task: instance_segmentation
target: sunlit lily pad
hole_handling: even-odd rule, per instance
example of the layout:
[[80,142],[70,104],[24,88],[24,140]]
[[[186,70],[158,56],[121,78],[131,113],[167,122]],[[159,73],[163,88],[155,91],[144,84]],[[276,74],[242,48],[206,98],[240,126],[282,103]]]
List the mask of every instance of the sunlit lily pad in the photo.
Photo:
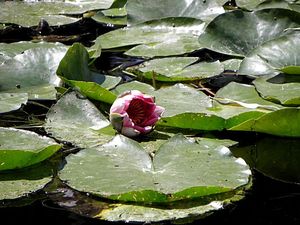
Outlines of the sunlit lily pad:
[[112,134],[101,134],[101,132],[97,131],[108,126],[109,122],[91,102],[79,94],[72,92],[66,94],[51,108],[47,114],[46,124],[44,126],[48,133],[58,139],[72,143],[77,146],[84,147],[100,145],[109,140],[113,137],[114,133],[113,129],[111,128]]
[[60,178],[73,188],[80,191],[87,192],[107,198],[125,201],[144,202],[163,202],[174,201],[184,199],[191,199],[199,197],[231,191],[248,183],[250,171],[247,165],[240,159],[233,158],[229,156],[230,150],[224,146],[220,146],[211,149],[206,145],[205,140],[197,142],[187,139],[182,135],[178,135],[173,137],[159,148],[152,161],[150,157],[137,142],[123,136],[117,136],[110,142],[101,147],[88,149],[67,157],[67,163],[59,173]]
[[16,169],[29,166],[35,164],[44,160],[51,156],[61,148],[61,145],[58,144],[53,140],[47,137],[43,137],[33,132],[22,130],[15,129],[11,128],[0,128],[0,139],[1,143],[0,148],[0,170],[5,170]]
[[252,12],[248,12],[239,10],[230,11],[223,14],[214,19],[207,27],[204,33],[200,35],[199,39],[200,45],[217,52],[230,55],[245,56],[255,48],[266,42],[282,35],[286,29],[291,28],[299,27],[300,23],[300,14],[296,12],[284,9],[266,9]]
[[113,103],[116,97],[115,95],[107,90],[114,87],[121,81],[121,77],[114,77],[101,74],[90,70],[88,65],[89,63],[89,55],[87,51],[84,46],[76,42],[72,47],[70,47],[66,54],[61,61],[57,70],[57,74],[63,79],[63,81],[70,85],[70,86],[78,88],[83,94],[93,99],[103,101],[109,103]]
[[294,30],[291,32],[289,32],[285,35],[267,42],[258,47],[254,50],[245,58],[241,64],[239,71],[240,74],[250,75],[254,76],[269,75],[276,75],[280,73],[282,69],[288,66],[300,66],[300,58],[298,53],[300,50],[300,30]]
[[218,61],[210,63],[206,62],[202,62],[196,63],[198,59],[197,57],[172,57],[170,58],[154,59],[146,62],[135,67],[130,67],[126,70],[138,76],[143,77],[147,79],[154,79],[160,81],[170,81],[168,82],[195,80],[212,77],[212,76],[219,75],[224,69],[221,63]]
[[[66,14],[81,14],[88,10],[101,9],[105,9],[110,7],[114,0],[103,0],[99,1],[95,0],[90,0],[86,1],[84,0],[76,1],[72,0],[62,1],[57,0],[55,1],[32,1],[28,2],[14,1],[8,1],[0,2],[1,12],[0,19],[0,23],[13,23],[18,24],[24,26],[37,26],[39,22],[42,18],[49,22],[50,25],[60,25],[74,22],[79,20],[79,18],[63,15]],[[10,13],[13,11],[15,13]]]
[[20,54],[15,55],[14,57],[7,60],[3,62],[0,66],[0,92],[23,93],[28,93],[28,99],[56,99],[56,93],[55,86],[59,86],[60,80],[56,75],[56,70],[60,61],[67,50],[67,47],[63,46],[51,47],[53,46],[45,45],[47,46],[29,49]]
[[210,21],[216,16],[225,12],[222,6],[225,2],[215,1],[216,0],[206,1],[190,0],[186,1],[178,0],[165,0],[163,5],[160,0],[152,0],[146,4],[143,0],[128,0],[126,8],[128,15],[128,22],[130,25],[140,23],[147,21],[156,19],[160,19],[170,17],[188,17],[200,19],[206,21]]
[[[102,35],[96,39],[96,42],[92,49],[97,49],[99,45],[104,49],[111,49],[123,47],[131,48],[130,50],[124,53],[133,56],[140,56],[147,57],[162,56],[177,55],[195,51],[201,47],[197,41],[198,35],[202,33],[205,25],[203,21],[191,18],[168,18],[166,19],[149,21],[141,24],[120,29]],[[139,45],[136,47],[132,48],[133,45]]]
[[95,21],[102,23],[117,25],[127,25],[127,13],[124,7],[122,8],[115,8],[99,11],[92,17]]
[[10,112],[11,111],[16,110],[20,108],[22,104],[26,104],[28,99],[28,94],[26,93],[0,93],[0,113]]

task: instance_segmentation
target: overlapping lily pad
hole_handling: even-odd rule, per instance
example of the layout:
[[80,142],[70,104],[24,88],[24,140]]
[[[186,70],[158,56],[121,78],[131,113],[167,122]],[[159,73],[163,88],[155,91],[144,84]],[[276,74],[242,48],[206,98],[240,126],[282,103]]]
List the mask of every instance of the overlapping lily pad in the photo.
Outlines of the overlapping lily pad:
[[[1,173],[0,180],[0,201],[6,200],[13,200],[18,199],[23,197],[27,197],[29,203],[31,203],[30,199],[28,195],[40,190],[48,183],[52,180],[53,172],[50,163],[45,163],[42,165],[36,166],[29,168],[24,169],[15,171],[11,171],[8,173]],[[5,206],[5,203],[2,203],[2,206]]]
[[126,68],[128,69],[126,70],[138,76],[143,77],[147,79],[154,79],[160,81],[171,82],[180,81],[178,82],[197,80],[211,77],[220,74],[224,69],[221,63],[217,61],[210,63],[206,62],[202,62],[196,63],[198,59],[197,57],[169,57],[171,58],[154,59],[146,62],[138,66]]
[[294,28],[299,27],[300,22],[300,14],[296,12],[284,9],[265,9],[252,12],[247,12],[239,10],[224,13],[213,20],[207,27],[204,33],[200,35],[199,40],[201,46],[224,54],[240,56],[245,56],[255,48],[268,41],[283,35],[284,31],[289,28]]
[[292,106],[299,106],[300,104],[300,83],[287,83],[279,84],[268,82],[268,80],[261,77],[262,78],[258,78],[253,82],[257,90],[263,98],[271,101],[278,102],[283,105]]
[[111,103],[115,100],[116,96],[112,93],[107,90],[114,87],[121,81],[121,77],[114,77],[101,74],[90,70],[88,65],[89,63],[89,55],[87,51],[83,45],[77,43],[70,47],[64,58],[60,62],[59,66],[57,70],[57,74],[63,79],[63,81],[70,85],[70,86],[78,88],[83,94],[93,99]]
[[[98,1],[94,0],[84,1],[83,0],[77,1],[72,0],[64,1],[58,1],[39,1],[35,2],[8,1],[0,2],[1,12],[0,19],[0,23],[13,23],[18,24],[24,26],[37,26],[39,22],[42,18],[49,22],[50,25],[60,25],[74,22],[80,19],[75,17],[66,16],[66,14],[81,14],[89,10],[102,9],[106,9],[110,7],[114,0],[106,0]],[[15,13],[10,13],[13,11]]]
[[299,12],[299,1],[295,0],[236,0],[236,4],[240,7],[244,9],[251,10],[267,8],[282,8],[291,9]]
[[10,112],[11,111],[19,109],[22,105],[22,104],[26,104],[28,99],[28,94],[26,93],[0,93],[0,113]]
[[300,58],[298,53],[300,50],[300,31],[296,29],[297,30],[292,30],[285,35],[282,36],[267,42],[258,47],[254,50],[245,58],[241,64],[239,71],[240,74],[250,75],[254,76],[271,75],[276,75],[280,73],[282,69],[288,66],[300,66]]
[[[24,53],[15,55],[14,57],[4,61],[0,66],[0,92],[21,93],[28,93],[28,99],[56,99],[56,93],[55,86],[59,86],[60,80],[56,75],[56,70],[60,61],[67,50],[67,47],[59,45],[54,47],[47,44],[42,47],[31,48],[24,51]],[[10,54],[17,54],[13,52]]]
[[102,23],[117,25],[127,25],[127,13],[124,7],[122,8],[115,8],[99,11],[92,17],[95,21]]
[[72,92],[64,95],[48,112],[46,122],[44,126],[48,133],[58,139],[72,143],[80,147],[87,147],[99,145],[104,143],[112,138],[114,134],[114,131],[110,134],[103,134],[97,131],[108,126],[109,122],[91,102],[79,94]]
[[61,179],[67,181],[68,185],[78,190],[95,194],[103,197],[125,201],[144,202],[164,202],[195,198],[230,191],[247,184],[250,172],[243,160],[230,157],[228,148],[221,146],[211,149],[205,145],[205,141],[197,143],[185,138],[182,134],[173,137],[159,148],[152,161],[150,157],[137,142],[122,136],[117,136],[110,142],[96,149],[87,149],[67,158],[67,163],[59,173]]
[[210,21],[216,16],[225,12],[222,6],[226,1],[219,1],[213,0],[209,1],[187,0],[189,1],[173,0],[165,0],[162,5],[160,0],[153,0],[147,4],[142,0],[128,0],[127,3],[126,8],[128,15],[128,22],[130,25],[140,23],[147,21],[156,19],[160,19],[170,17],[188,17],[200,19],[206,21]]
[[[131,48],[129,51],[125,52],[125,54],[133,56],[151,57],[158,56],[162,56],[179,55],[188,52],[193,52],[201,47],[197,41],[198,35],[202,33],[205,25],[203,21],[191,18],[169,18],[165,19],[150,21],[137,25],[115,30],[100,36],[96,40],[96,42],[92,49],[97,49],[99,45],[104,49],[111,49],[123,47]],[[132,48],[131,47],[137,45],[136,47]]]
[[29,166],[35,164],[44,160],[51,156],[61,148],[61,145],[58,144],[53,140],[47,137],[43,137],[33,132],[22,130],[15,129],[11,128],[0,128],[0,139],[1,143],[0,148],[0,170],[6,170],[17,169]]

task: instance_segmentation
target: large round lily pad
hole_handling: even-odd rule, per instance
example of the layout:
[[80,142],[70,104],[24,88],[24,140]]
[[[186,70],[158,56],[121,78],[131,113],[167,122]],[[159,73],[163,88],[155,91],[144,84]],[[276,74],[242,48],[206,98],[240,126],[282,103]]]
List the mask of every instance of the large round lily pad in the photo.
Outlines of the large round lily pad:
[[35,164],[44,160],[51,156],[61,148],[61,145],[58,144],[53,140],[47,137],[41,136],[33,132],[11,128],[0,128],[0,171],[5,170],[16,169],[29,166]]
[[28,94],[26,93],[0,93],[0,113],[10,112],[11,111],[19,109],[22,105],[22,104],[26,104],[28,99]]
[[249,12],[238,10],[224,13],[213,20],[207,27],[204,33],[200,35],[199,40],[201,46],[224,54],[240,56],[245,56],[255,48],[266,42],[282,35],[286,29],[291,28],[299,27],[300,23],[300,14],[296,12],[284,9],[265,9],[263,10]]
[[287,34],[267,42],[258,47],[249,54],[242,62],[240,66],[239,73],[242,74],[255,76],[270,75],[276,75],[280,73],[282,69],[284,70],[288,66],[300,66],[300,58],[298,53],[300,50],[300,31],[296,29],[286,33]]
[[74,155],[67,157],[67,163],[59,173],[60,178],[73,188],[80,191],[87,192],[103,197],[124,201],[145,202],[166,202],[194,198],[231,191],[248,183],[250,172],[249,168],[242,159],[231,158],[229,149],[222,145],[214,148],[209,148],[204,141],[196,142],[186,138],[182,135],[176,135],[170,139],[159,148],[152,160],[139,143],[123,136],[117,136],[111,141],[101,147],[95,148],[85,149]]

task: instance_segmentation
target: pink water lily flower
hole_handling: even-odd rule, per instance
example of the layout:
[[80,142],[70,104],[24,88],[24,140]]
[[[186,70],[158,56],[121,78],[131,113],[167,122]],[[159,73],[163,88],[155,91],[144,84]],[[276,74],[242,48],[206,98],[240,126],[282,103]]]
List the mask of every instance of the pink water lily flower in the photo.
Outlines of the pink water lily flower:
[[129,137],[133,137],[137,136],[141,134],[146,134],[152,131],[155,124],[160,118],[163,112],[164,112],[164,108],[156,105],[155,102],[154,97],[144,94],[137,90],[132,90],[122,94],[117,98],[113,104],[110,109],[110,120],[113,127],[119,132],[124,135]]

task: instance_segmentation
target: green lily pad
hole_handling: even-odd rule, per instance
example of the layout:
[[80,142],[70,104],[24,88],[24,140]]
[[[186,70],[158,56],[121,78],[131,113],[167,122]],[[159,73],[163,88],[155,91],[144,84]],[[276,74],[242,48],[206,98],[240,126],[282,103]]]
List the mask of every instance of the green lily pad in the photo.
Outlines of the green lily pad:
[[165,0],[163,4],[160,0],[153,0],[150,2],[145,3],[143,0],[128,0],[126,6],[128,17],[128,22],[130,25],[152,20],[156,19],[160,19],[170,17],[188,17],[200,19],[206,21],[210,21],[216,16],[225,12],[222,6],[218,1],[204,1],[192,0],[188,1],[174,0]]
[[47,114],[46,122],[44,126],[47,132],[56,138],[61,140],[70,142],[80,147],[87,147],[99,145],[105,143],[113,137],[114,133],[111,135],[105,134],[101,134],[101,129],[107,127],[110,123],[91,102],[79,94],[72,92],[66,94],[51,108]]
[[237,71],[239,68],[242,61],[241,59],[228,59],[230,60],[226,60],[221,62],[224,67],[224,70]]
[[230,130],[254,131],[264,133],[281,136],[290,137],[300,137],[300,127],[298,123],[294,123],[300,119],[300,112],[299,108],[284,108],[261,116],[255,119],[249,120],[234,127],[230,128]]
[[299,27],[300,21],[300,14],[296,12],[284,9],[265,9],[260,11],[248,12],[237,10],[224,13],[213,20],[207,27],[204,33],[200,35],[199,40],[201,46],[224,54],[240,56],[245,56],[257,47],[270,40],[282,36],[286,29],[291,28]]
[[233,147],[231,150],[236,157],[242,157],[247,163],[250,167],[255,169],[267,176],[281,181],[300,184],[300,175],[299,161],[300,157],[299,146],[299,140],[295,139],[287,138],[270,137],[266,137],[256,141],[255,144],[241,147],[242,146]]
[[188,81],[202,79],[211,77],[219,74],[223,72],[223,68],[222,64],[218,61],[210,63],[206,62],[194,63],[199,59],[196,57],[172,57],[170,58],[154,59],[146,62],[138,66],[132,67],[127,68],[127,71],[147,79],[154,79],[160,81],[170,82],[179,81]]
[[300,104],[300,92],[299,94],[300,87],[300,83],[286,83],[282,84],[272,83],[269,82],[265,79],[261,77],[253,81],[254,84],[257,90],[263,98],[271,101],[278,102],[283,105],[290,106],[299,106]]
[[239,71],[240,74],[253,75],[251,76],[272,75],[276,75],[280,73],[280,69],[289,66],[300,66],[300,59],[299,54],[297,54],[300,50],[300,31],[294,29],[293,31],[285,35],[267,42],[258,47],[254,50],[245,58],[241,64]]
[[102,23],[118,25],[127,25],[127,13],[124,7],[122,8],[113,8],[105,10],[99,11],[92,17],[95,21]]
[[77,88],[85,95],[93,99],[109,103],[113,103],[116,97],[113,93],[107,90],[114,87],[121,81],[121,77],[115,77],[109,76],[94,72],[89,69],[89,55],[87,51],[84,46],[78,43],[74,43],[72,47],[70,47],[66,54],[60,62],[57,73],[62,79],[65,82],[69,85]]
[[124,53],[133,56],[151,57],[158,56],[180,55],[188,52],[192,52],[202,47],[196,40],[199,34],[203,31],[205,24],[203,21],[191,18],[166,18],[168,19],[155,20],[113,31],[100,36],[96,39],[96,43],[91,48],[96,50],[100,45],[104,49],[111,49],[123,47],[127,47],[129,48],[135,45],[139,45]]
[[11,128],[0,128],[0,138],[1,142],[0,149],[0,170],[8,170],[21,168],[29,166],[40,162],[50,157],[62,147],[58,144],[53,140],[49,138],[40,136],[33,132],[22,130],[15,129]]
[[[5,173],[1,173],[0,180],[0,201],[7,200],[12,200],[26,197],[28,199],[28,195],[33,193],[45,187],[45,185],[51,181],[53,174],[53,170],[51,166],[46,162],[42,164],[44,165],[40,165],[28,168],[25,168],[21,170],[11,171]],[[5,206],[5,202],[2,202],[3,206]],[[29,204],[32,202],[28,200]]]
[[55,86],[59,86],[60,80],[56,75],[56,69],[60,61],[67,50],[67,47],[61,46],[53,47],[46,45],[47,46],[34,48],[26,50],[23,54],[18,54],[12,58],[8,59],[0,65],[0,92],[23,93],[28,93],[28,99],[56,99],[56,93]]
[[117,136],[110,142],[101,147],[86,149],[75,155],[67,157],[67,163],[59,173],[60,178],[73,188],[80,191],[87,192],[104,197],[124,201],[145,202],[164,202],[195,198],[234,190],[239,187],[247,184],[249,179],[250,171],[246,164],[240,159],[233,158],[228,155],[230,151],[224,146],[220,146],[210,149],[205,145],[205,141],[195,142],[185,138],[182,134],[173,137],[159,148],[152,161],[150,157],[137,142],[123,136]]
[[[149,205],[145,206],[127,203],[115,203],[105,202],[102,198],[101,200],[89,197],[85,194],[66,187],[64,188],[60,188],[60,191],[50,195],[51,200],[63,208],[67,210],[83,216],[100,220],[104,220],[117,222],[136,223],[141,223],[162,222],[169,221],[172,223],[190,223],[194,220],[203,218],[210,215],[218,210],[222,210],[231,203],[235,203],[243,198],[244,194],[243,190],[233,193],[224,193],[216,199],[216,195],[211,198],[201,199],[198,201],[178,202],[177,204],[173,203],[165,207],[161,205],[157,206],[153,205]],[[244,189],[247,189],[252,185],[250,184]],[[66,195],[65,193],[69,193],[71,195]],[[76,203],[80,202],[80,204],[76,204]],[[75,202],[75,204],[70,204]]]
[[300,66],[286,66],[279,69],[279,70],[284,73],[289,74],[296,75],[300,75]]
[[26,104],[28,99],[28,94],[26,93],[0,93],[0,113],[10,112],[11,111],[19,109],[22,105],[22,104]]
[[261,9],[266,8],[279,8],[294,9],[297,5],[297,1],[299,5],[299,1],[291,0],[236,0],[236,4],[241,8],[249,10]]
[[[42,18],[49,22],[50,25],[60,25],[74,22],[79,20],[79,18],[71,17],[65,15],[70,14],[81,14],[85,12],[90,10],[101,9],[106,9],[110,7],[114,0],[104,0],[100,1],[94,0],[82,1],[84,0],[76,1],[72,0],[64,1],[60,1],[55,1],[21,2],[20,1],[0,2],[1,12],[0,19],[0,23],[13,23],[18,24],[24,26],[36,26]],[[10,13],[13,11],[15,13]]]

